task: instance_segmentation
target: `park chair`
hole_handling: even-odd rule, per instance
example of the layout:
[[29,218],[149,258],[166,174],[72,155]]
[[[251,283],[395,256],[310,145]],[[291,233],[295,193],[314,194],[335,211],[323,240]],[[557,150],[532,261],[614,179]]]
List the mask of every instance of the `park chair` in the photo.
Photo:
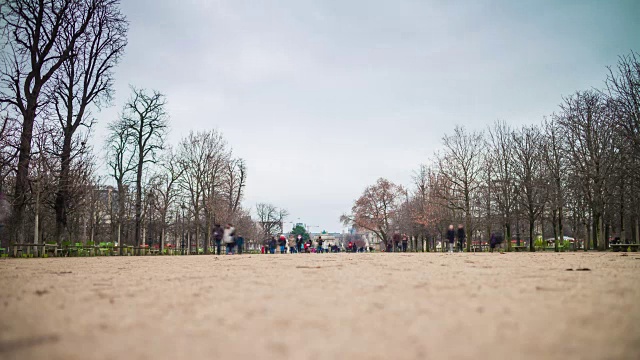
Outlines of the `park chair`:
[[85,250],[83,248],[83,244],[81,243],[75,243],[75,250],[78,256],[85,256]]
[[110,248],[110,243],[106,242],[100,242],[99,245],[99,251],[100,255],[104,255],[110,252],[111,251]]
[[8,255],[6,249],[4,248],[0,248],[0,258],[4,257],[8,257],[6,256]]

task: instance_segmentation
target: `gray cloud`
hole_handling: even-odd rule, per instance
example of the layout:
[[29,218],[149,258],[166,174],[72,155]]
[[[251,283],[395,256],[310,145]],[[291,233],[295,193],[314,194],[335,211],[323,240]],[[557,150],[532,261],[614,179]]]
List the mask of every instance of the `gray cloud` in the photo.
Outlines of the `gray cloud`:
[[168,96],[172,123],[171,142],[175,143],[190,130],[217,128],[223,132],[237,155],[247,159],[249,171],[246,206],[265,200],[288,209],[293,218],[333,231],[341,229],[338,218],[366,186],[382,176],[408,186],[412,171],[439,148],[442,135],[458,124],[480,129],[499,118],[514,124],[533,123],[554,111],[562,96],[579,89],[602,86],[607,65],[615,64],[616,56],[638,48],[640,4],[635,1],[547,1],[537,2],[487,1],[452,2],[442,1],[179,1],[126,0],[123,9],[131,22],[128,51],[117,71],[117,92],[114,106],[99,113],[95,141],[101,144],[106,124],[116,116],[128,94],[128,84],[161,90]]

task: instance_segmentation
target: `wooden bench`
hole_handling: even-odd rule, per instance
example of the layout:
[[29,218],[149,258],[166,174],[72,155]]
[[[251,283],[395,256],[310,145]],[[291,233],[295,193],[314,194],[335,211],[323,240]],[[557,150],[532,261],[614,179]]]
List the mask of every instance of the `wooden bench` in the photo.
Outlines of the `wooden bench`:
[[638,251],[638,249],[640,246],[640,244],[610,244],[610,248],[611,247],[613,251],[622,251],[626,252],[630,247],[631,251]]
[[489,245],[487,244],[475,244],[471,245],[471,251],[477,251],[481,252],[487,250],[485,249],[489,249]]
[[34,249],[45,248],[45,244],[22,243],[21,243],[18,243],[10,245],[10,248],[14,248],[12,252],[14,257],[18,257],[18,252],[23,253],[26,248],[26,253],[29,258],[32,253],[32,249]]

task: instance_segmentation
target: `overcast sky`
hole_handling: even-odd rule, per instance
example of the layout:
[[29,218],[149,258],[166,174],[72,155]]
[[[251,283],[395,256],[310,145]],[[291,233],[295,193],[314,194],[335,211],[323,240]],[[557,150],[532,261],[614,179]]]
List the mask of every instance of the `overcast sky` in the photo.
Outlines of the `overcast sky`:
[[481,129],[500,118],[514,125],[537,123],[557,109],[563,95],[604,84],[606,66],[615,64],[618,55],[640,50],[640,0],[562,1],[471,1],[362,1],[124,0],[122,7],[131,24],[127,51],[116,71],[116,94],[113,106],[97,114],[96,145],[104,142],[106,124],[115,118],[129,94],[128,85],[159,90],[168,97],[172,128],[169,140],[174,145],[191,130],[219,129],[239,156],[246,159],[249,171],[244,206],[253,207],[259,202],[268,202],[290,210],[290,220],[318,227],[311,230],[341,231],[339,216],[349,210],[364,188],[382,176],[402,185],[410,185],[412,172],[441,148],[441,138],[458,124]]

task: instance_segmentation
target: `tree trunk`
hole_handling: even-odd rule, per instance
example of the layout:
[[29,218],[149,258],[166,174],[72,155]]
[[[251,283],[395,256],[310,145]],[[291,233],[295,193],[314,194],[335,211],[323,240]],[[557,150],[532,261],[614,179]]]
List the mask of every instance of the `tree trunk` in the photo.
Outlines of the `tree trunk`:
[[564,245],[564,238],[563,219],[563,207],[561,206],[559,206],[558,211],[558,234]]
[[592,234],[590,226],[590,224],[585,224],[585,232],[586,230],[585,237],[585,242],[584,251],[588,251],[589,250],[591,246]]
[[466,208],[465,213],[465,222],[466,240],[466,251],[469,252],[471,251],[472,233],[471,225],[470,202],[469,196],[467,193],[466,197],[466,201],[465,204]]
[[594,232],[594,249],[600,250],[600,251],[604,250],[603,221],[603,216],[599,213],[594,219],[595,224],[594,222],[595,227]]
[[139,247],[141,243],[141,226],[142,204],[142,179],[143,163],[144,159],[142,153],[141,153],[139,157],[139,162],[137,167],[136,182],[136,190],[135,213],[135,244]]
[[598,249],[598,240],[599,228],[598,223],[599,225],[599,219],[597,214],[594,214],[594,216],[592,220],[591,235],[592,233],[592,247],[595,251],[596,250]]
[[28,178],[28,174],[31,155],[31,144],[33,133],[33,129],[36,113],[37,99],[30,97],[28,100],[27,109],[22,120],[22,127],[15,184],[14,199],[14,217],[12,229],[13,237],[18,243],[24,243],[24,228],[25,224],[24,220],[24,211],[26,204],[26,194],[29,187]]
[[530,252],[535,252],[535,248],[534,233],[535,222],[534,220],[530,220],[529,223],[529,235],[530,243],[529,241]]
[[625,222],[625,211],[624,200],[624,196],[622,195],[620,201],[621,199],[620,212],[620,242],[622,243],[626,243]]
[[[38,184],[36,191],[36,205],[35,209],[34,230],[34,238],[33,242],[34,244],[38,244],[39,236],[39,201],[40,193],[39,188],[40,184]],[[38,248],[36,247],[35,246],[34,251],[36,258],[38,255]]]
[[507,221],[505,225],[505,240],[507,243],[507,251],[511,251],[512,246],[511,237],[512,239],[511,229],[511,225],[509,221]]
[[161,232],[160,249],[160,254],[162,255],[164,250],[165,236],[165,230],[164,221],[163,224]]
[[557,214],[556,210],[552,210],[552,226],[554,237],[554,250],[555,252],[559,252],[559,245],[558,236],[557,221],[556,223],[557,217],[556,213]]
[[56,239],[59,244],[62,240],[62,236],[67,227],[67,211],[69,194],[70,172],[71,142],[72,133],[64,129],[64,137],[62,150],[60,156],[60,172],[58,182],[58,187],[55,199],[54,207],[56,216]]
[[124,251],[123,247],[124,245],[122,239],[122,227],[125,216],[125,194],[124,185],[121,179],[118,184],[118,232],[117,236],[118,240],[119,252],[121,256],[124,255]]

